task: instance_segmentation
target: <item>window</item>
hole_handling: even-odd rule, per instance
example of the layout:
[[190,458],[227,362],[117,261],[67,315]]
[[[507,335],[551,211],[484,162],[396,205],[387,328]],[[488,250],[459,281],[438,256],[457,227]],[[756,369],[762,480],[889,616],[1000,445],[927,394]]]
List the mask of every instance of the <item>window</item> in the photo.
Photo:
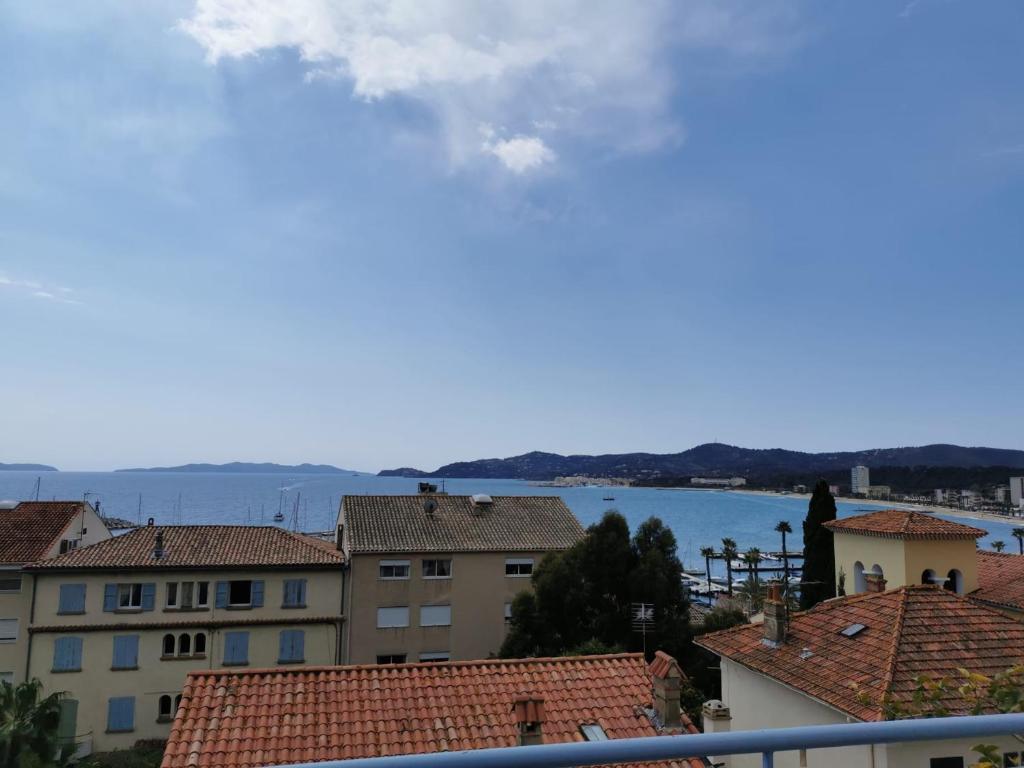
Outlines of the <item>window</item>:
[[229,606],[250,606],[252,602],[252,585],[251,581],[230,581]]
[[306,579],[288,579],[284,581],[282,607],[289,608],[300,608],[305,607],[306,601]]
[[113,651],[112,670],[132,670],[138,668],[138,649],[139,635],[121,635],[113,637]]
[[158,702],[158,713],[157,722],[169,722],[172,718],[172,699],[170,695],[160,695]]
[[418,659],[422,662],[429,661],[450,661],[450,652],[431,652],[429,653],[421,653]]
[[193,647],[194,651],[194,655],[203,655],[206,651],[206,637],[204,633],[200,632],[195,635]]
[[224,659],[223,663],[226,665],[244,665],[248,663],[248,655],[249,633],[244,631],[232,631],[224,633]]
[[174,711],[176,712],[180,707],[182,696],[183,695],[179,694],[174,697]]
[[957,594],[963,594],[963,580],[961,572],[957,569],[953,569],[948,572],[947,579],[944,585],[947,590],[955,592]]
[[16,572],[14,573],[0,571],[0,592],[19,592],[21,587],[22,577],[21,573]]
[[152,583],[127,583],[123,584],[106,584],[104,590],[103,611],[108,612],[118,612],[153,611],[155,606],[156,584]]
[[440,606],[422,606],[420,610],[420,626],[424,627],[429,626],[451,626],[451,605],[442,605]]
[[171,608],[176,608],[178,605],[178,584],[175,582],[169,582],[166,586],[166,607]]
[[123,584],[118,586],[118,602],[117,604],[119,609],[141,609],[142,605],[142,584]]
[[187,656],[191,654],[191,639],[190,635],[186,633],[182,633],[178,639],[178,656]]
[[135,699],[132,695],[127,697],[116,697],[108,699],[108,708],[107,733],[130,732],[134,730],[134,719]]
[[82,637],[59,637],[54,640],[53,672],[74,672],[81,671],[82,655]]
[[406,580],[410,578],[410,561],[406,560],[381,560],[379,563],[379,578],[382,580]]
[[167,634],[163,636],[162,645],[162,656],[174,656],[175,652],[175,637],[171,634]]
[[200,582],[188,581],[184,582],[171,582],[167,584],[166,608],[171,609],[191,610],[208,607],[209,583],[204,581]]
[[404,606],[402,607],[385,607],[377,609],[377,628],[384,628],[409,627],[409,608]]
[[304,661],[304,631],[300,630],[284,630],[280,632],[279,641],[279,663],[300,663]]
[[58,614],[85,614],[85,606],[86,584],[61,584],[59,588],[59,597]]
[[262,607],[264,595],[264,582],[260,580],[238,580],[217,582],[216,608],[251,608]]
[[510,623],[512,619],[512,603],[506,602],[504,605],[504,619],[506,623]]
[[0,683],[4,683],[13,684],[13,672],[8,671],[0,672]]
[[73,551],[79,547],[81,540],[79,539],[62,539],[60,543],[59,552],[61,554]]
[[12,643],[17,641],[18,636],[19,620],[15,618],[7,619],[0,619],[0,643]]
[[960,756],[955,757],[930,758],[930,768],[964,768],[964,759]]
[[920,583],[924,585],[931,585],[936,583],[936,575],[933,569],[927,569],[922,572],[921,577]]
[[386,654],[384,655],[377,655],[376,660],[376,664],[402,664],[406,662],[406,654]]
[[858,561],[854,563],[854,593],[859,594],[866,591],[866,580],[864,574],[865,570],[862,562]]
[[505,575],[508,577],[528,577],[532,575],[534,562],[532,558],[510,558],[505,560]]
[[581,733],[583,734],[585,740],[591,742],[609,740],[601,725],[594,723],[591,724],[585,724],[580,726]]
[[426,559],[422,561],[422,575],[424,579],[450,579],[452,576],[452,559]]

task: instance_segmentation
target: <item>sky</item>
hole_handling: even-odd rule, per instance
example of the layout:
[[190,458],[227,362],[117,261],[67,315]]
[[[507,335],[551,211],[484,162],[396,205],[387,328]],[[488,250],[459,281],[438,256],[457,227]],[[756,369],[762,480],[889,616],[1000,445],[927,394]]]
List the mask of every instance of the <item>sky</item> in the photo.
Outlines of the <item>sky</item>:
[[7,0],[0,11],[0,462],[44,462],[75,470],[229,461],[323,462],[366,471],[548,450],[561,453],[676,452],[704,442],[823,451],[948,442],[1024,449],[1024,5],[1016,0],[783,1],[695,0],[628,2],[231,0],[67,3]]

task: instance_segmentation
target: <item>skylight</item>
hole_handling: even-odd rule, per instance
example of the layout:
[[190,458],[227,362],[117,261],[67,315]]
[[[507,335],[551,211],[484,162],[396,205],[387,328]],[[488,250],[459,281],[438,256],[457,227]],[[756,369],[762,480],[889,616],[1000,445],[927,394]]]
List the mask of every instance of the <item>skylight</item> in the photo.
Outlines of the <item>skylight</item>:
[[599,724],[592,723],[590,724],[585,724],[580,726],[580,729],[587,742],[600,741],[609,740],[603,729]]
[[866,629],[866,625],[855,623],[840,631],[840,634],[846,637],[854,637]]

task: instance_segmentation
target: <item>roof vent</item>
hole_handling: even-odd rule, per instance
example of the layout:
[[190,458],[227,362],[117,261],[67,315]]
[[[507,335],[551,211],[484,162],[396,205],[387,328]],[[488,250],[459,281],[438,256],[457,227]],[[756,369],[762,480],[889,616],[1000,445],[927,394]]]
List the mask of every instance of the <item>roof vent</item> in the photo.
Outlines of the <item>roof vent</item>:
[[839,632],[843,636],[851,638],[856,636],[866,629],[866,625],[858,623],[854,623]]
[[484,506],[493,504],[493,500],[491,496],[486,494],[475,494],[471,496],[472,503],[476,506]]
[[814,655],[812,650],[808,647],[804,647],[801,651],[799,655],[800,659],[806,660],[810,658]]
[[428,518],[432,518],[438,507],[437,501],[431,498],[424,500],[423,506],[424,512]]
[[0,509],[8,510],[13,509],[18,506],[19,502],[12,500],[0,500]]

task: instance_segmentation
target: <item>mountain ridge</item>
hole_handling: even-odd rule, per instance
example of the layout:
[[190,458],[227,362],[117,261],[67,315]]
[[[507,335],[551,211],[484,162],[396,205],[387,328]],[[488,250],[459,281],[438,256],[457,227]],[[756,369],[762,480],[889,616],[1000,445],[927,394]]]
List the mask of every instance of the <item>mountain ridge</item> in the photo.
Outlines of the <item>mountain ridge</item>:
[[49,465],[32,463],[0,463],[0,471],[44,471],[48,472],[53,471],[59,471],[57,468]]
[[708,474],[712,476],[772,471],[810,472],[836,470],[862,464],[869,467],[902,466],[974,467],[997,466],[1024,469],[1024,450],[961,446],[950,444],[814,453],[775,448],[769,449],[751,449],[719,443],[706,443],[678,453],[660,454],[642,452],[621,454],[583,455],[565,455],[535,451],[511,457],[483,459],[450,463],[429,472],[408,467],[379,471],[378,476],[479,478],[490,479],[550,480],[560,476],[622,477],[636,479]]
[[258,473],[271,474],[369,474],[325,464],[316,464],[304,463],[296,465],[285,465],[269,462],[258,463],[254,462],[230,462],[222,464],[202,463],[192,463],[170,467],[128,468],[113,470],[117,472],[135,472],[139,473],[152,472],[220,473],[254,474]]

